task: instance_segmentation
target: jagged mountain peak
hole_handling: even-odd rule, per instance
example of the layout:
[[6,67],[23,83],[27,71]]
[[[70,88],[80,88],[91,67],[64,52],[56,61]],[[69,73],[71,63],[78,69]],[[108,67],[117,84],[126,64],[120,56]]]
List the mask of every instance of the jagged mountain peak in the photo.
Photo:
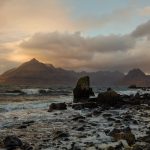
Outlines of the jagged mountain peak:
[[150,79],[141,69],[137,68],[130,70],[126,76],[119,82],[119,84],[127,86],[133,85],[140,86],[149,86],[150,84]]
[[39,63],[39,62],[36,58],[32,58],[29,62],[34,63]]
[[127,75],[128,76],[145,76],[145,74],[141,69],[137,68],[130,70]]

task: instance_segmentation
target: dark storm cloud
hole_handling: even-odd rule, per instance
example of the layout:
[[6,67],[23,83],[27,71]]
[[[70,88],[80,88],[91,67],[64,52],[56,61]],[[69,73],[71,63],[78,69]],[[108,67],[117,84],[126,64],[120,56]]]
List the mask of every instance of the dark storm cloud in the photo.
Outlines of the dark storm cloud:
[[[93,37],[83,36],[80,32],[72,33],[67,32],[63,33],[58,32],[42,33],[37,33],[27,39],[22,41],[16,48],[16,51],[7,53],[4,52],[2,46],[1,49],[3,53],[0,54],[3,55],[2,58],[9,58],[8,54],[11,53],[12,59],[14,60],[20,58],[24,53],[24,57],[29,59],[35,57],[40,60],[47,63],[51,63],[58,67],[61,67],[69,69],[78,70],[87,70],[91,71],[100,70],[119,70],[127,72],[129,68],[130,69],[135,67],[139,67],[143,69],[148,72],[150,72],[148,65],[149,60],[150,56],[149,50],[150,48],[148,40],[144,38],[144,40],[139,40],[139,37],[149,37],[149,21],[139,26],[132,32],[128,34],[124,35],[113,35],[115,34],[104,36],[105,35],[100,35]],[[2,60],[9,66],[17,62],[10,62],[6,60]],[[1,70],[5,69],[3,64],[3,66],[1,66]],[[147,32],[144,30],[148,30]]]
[[132,32],[128,34],[124,35],[113,35],[115,34],[104,36],[100,35],[93,37],[88,37],[82,36],[80,32],[72,33],[74,34],[68,33],[53,32],[49,33],[37,33],[28,39],[21,42],[19,46],[22,50],[22,52],[26,54],[34,57],[36,55],[39,59],[41,58],[48,61],[52,60],[50,61],[58,66],[65,67],[71,69],[82,70],[98,70],[102,69],[105,70],[105,68],[112,70],[118,70],[127,71],[128,68],[139,67],[143,68],[147,71],[149,70],[145,67],[145,63],[149,60],[150,56],[148,52],[147,52],[149,48],[147,40],[141,42],[137,39],[140,37],[149,36],[149,27],[150,21],[149,21],[139,26]]
[[30,49],[34,49],[41,50],[43,49],[55,52],[56,53],[60,53],[65,54],[64,52],[70,53],[74,54],[74,52],[78,52],[82,53],[83,52],[87,53],[92,52],[90,53],[96,52],[105,53],[115,51],[124,51],[134,47],[135,43],[135,39],[128,35],[120,36],[122,35],[115,35],[101,36],[101,35],[93,37],[87,37],[81,36],[81,34],[77,32],[77,33],[72,34],[68,33],[62,33],[54,32],[52,33],[38,33],[32,36],[29,40],[24,41],[19,45],[23,48]]

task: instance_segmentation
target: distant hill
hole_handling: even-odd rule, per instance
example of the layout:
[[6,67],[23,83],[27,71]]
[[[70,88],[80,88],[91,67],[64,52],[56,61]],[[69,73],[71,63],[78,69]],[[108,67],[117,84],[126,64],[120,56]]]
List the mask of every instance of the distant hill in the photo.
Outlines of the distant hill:
[[116,71],[113,72],[109,71],[86,72],[77,72],[54,67],[52,64],[45,64],[41,62],[40,62],[34,58],[34,59],[24,63],[18,67],[7,71],[1,75],[0,76],[0,83],[2,84],[23,85],[75,85],[79,77],[86,75],[90,76],[91,82],[92,85],[101,86],[128,86],[132,85],[141,86],[150,86],[150,76],[146,75],[145,74],[144,72],[139,69],[134,69],[129,71],[127,75],[124,75],[123,73]]
[[127,75],[126,75],[122,78],[123,79],[119,81],[119,85],[127,86],[134,85],[138,86],[139,88],[140,86],[143,87],[150,86],[150,76],[146,75],[144,72],[139,69],[132,69],[134,70],[130,70]]
[[71,71],[67,71],[59,68],[55,68],[53,65],[49,65],[42,63],[35,59],[33,59],[28,62],[24,63],[17,68],[12,69],[2,74],[0,78],[1,79],[1,83],[11,84],[15,84],[20,85],[18,84],[27,85],[32,85],[32,84],[36,85],[36,84],[38,85],[43,84],[41,85],[48,84],[70,84],[71,82],[75,82],[76,78],[75,73]]
[[117,71],[113,72],[107,71],[102,71],[87,73],[89,72],[82,72],[78,73],[76,72],[54,67],[52,64],[46,64],[42,63],[35,59],[33,59],[29,61],[24,63],[17,68],[13,68],[13,69],[7,71],[0,76],[0,83],[2,84],[6,84],[25,85],[74,85],[79,77],[83,76],[84,75],[89,75],[91,79],[91,84],[93,85],[106,86],[110,86],[114,85],[120,80],[124,77],[124,74]]

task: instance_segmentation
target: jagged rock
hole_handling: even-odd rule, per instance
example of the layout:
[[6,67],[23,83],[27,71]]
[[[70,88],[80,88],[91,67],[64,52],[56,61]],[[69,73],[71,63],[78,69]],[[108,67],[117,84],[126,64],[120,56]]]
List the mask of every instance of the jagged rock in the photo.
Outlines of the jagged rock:
[[105,92],[99,93],[99,94],[97,98],[97,103],[102,104],[100,105],[111,106],[117,106],[121,104],[122,102],[121,96],[117,93],[111,89],[110,88]]
[[10,135],[12,136],[7,136],[4,140],[3,142],[5,147],[8,149],[6,150],[12,150],[18,147],[21,147],[23,144],[21,140],[16,136],[14,135]]
[[75,104],[77,102],[79,102],[89,99],[90,96],[94,96],[94,92],[93,92],[91,87],[90,89],[90,80],[88,76],[83,76],[85,77],[81,77],[78,81],[76,86],[73,91],[74,96],[74,100]]
[[54,110],[66,110],[67,108],[67,107],[66,103],[52,103],[49,107],[49,108],[48,112],[52,112]]

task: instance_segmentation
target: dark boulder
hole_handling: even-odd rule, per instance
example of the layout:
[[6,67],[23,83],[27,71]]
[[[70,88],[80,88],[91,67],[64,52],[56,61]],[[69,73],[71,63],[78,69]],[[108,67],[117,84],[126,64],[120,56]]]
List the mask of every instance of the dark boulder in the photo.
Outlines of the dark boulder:
[[81,77],[78,81],[76,86],[73,91],[74,99],[75,104],[77,102],[79,102],[89,99],[90,96],[94,96],[94,92],[93,91],[91,87],[90,89],[90,80],[88,76],[83,76],[85,77]]
[[112,107],[116,106],[120,106],[122,103],[122,99],[120,95],[121,94],[119,94],[113,90],[109,88],[106,92],[99,93],[98,97],[97,98],[97,103],[102,104],[100,105],[111,106],[109,107],[113,106]]
[[66,103],[52,103],[49,107],[49,108],[48,112],[52,112],[54,110],[66,110],[67,108],[67,107]]
[[5,147],[8,149],[6,150],[12,150],[16,148],[21,147],[23,144],[21,140],[16,136],[14,135],[10,135],[12,136],[7,136],[4,140],[3,142]]

